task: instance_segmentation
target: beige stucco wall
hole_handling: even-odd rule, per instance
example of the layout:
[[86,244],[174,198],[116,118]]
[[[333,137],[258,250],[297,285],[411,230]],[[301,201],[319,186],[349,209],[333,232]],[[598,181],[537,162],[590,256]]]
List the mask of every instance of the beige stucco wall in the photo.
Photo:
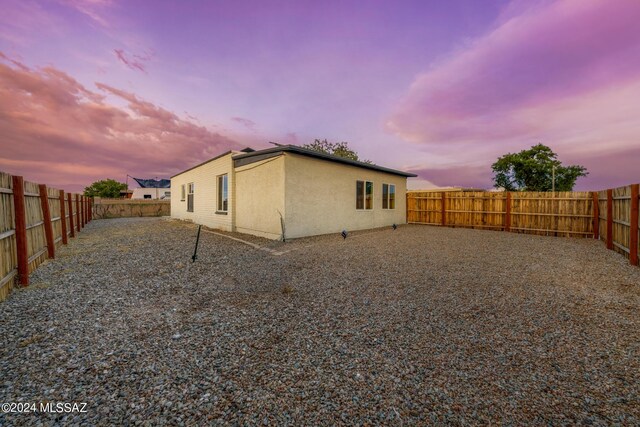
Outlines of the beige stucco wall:
[[236,168],[235,173],[235,193],[236,231],[273,239],[281,238],[281,230],[280,213],[285,216],[285,192],[284,155]]
[[[406,223],[406,178],[395,175],[308,157],[290,153],[285,154],[285,187],[286,201],[285,205],[286,237],[291,238],[339,232],[344,229],[352,231]],[[372,181],[374,185],[373,210],[356,210],[356,180]],[[396,207],[392,210],[382,208],[382,183],[396,184]]]
[[[171,203],[171,214],[172,218],[187,220],[213,228],[229,231],[234,231],[233,217],[234,207],[234,174],[232,158],[235,153],[228,154],[171,178],[171,188],[172,192]],[[217,176],[228,173],[228,185],[229,209],[226,215],[216,213],[217,203]],[[185,199],[181,198],[181,186],[194,182],[194,212],[187,212],[187,189],[185,189]]]

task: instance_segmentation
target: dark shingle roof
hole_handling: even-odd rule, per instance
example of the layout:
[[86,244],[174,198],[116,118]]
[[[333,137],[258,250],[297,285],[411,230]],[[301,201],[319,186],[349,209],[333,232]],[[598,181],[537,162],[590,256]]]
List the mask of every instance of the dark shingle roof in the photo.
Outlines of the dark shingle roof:
[[329,161],[363,168],[406,177],[416,177],[416,174],[401,171],[383,167],[372,164],[356,161],[333,155],[331,155],[308,149],[293,145],[282,145],[276,147],[233,156],[234,164],[237,167],[274,157],[286,152],[297,154]]

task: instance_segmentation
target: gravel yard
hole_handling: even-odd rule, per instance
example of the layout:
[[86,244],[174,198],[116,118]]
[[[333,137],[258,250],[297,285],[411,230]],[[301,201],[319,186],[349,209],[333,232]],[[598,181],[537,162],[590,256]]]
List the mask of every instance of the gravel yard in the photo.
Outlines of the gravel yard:
[[536,424],[640,424],[640,270],[596,241],[519,235],[510,233],[418,226],[355,233],[344,240],[336,235],[302,239],[288,243],[246,238],[273,251],[260,250],[222,236],[202,232],[197,263],[190,263],[197,228],[191,224],[159,218],[134,218],[94,221],[73,242],[33,274],[31,287],[14,292],[0,307],[0,402],[87,402],[86,413],[60,414],[0,414],[0,425],[74,424],[105,425],[181,425],[226,424],[295,425]]

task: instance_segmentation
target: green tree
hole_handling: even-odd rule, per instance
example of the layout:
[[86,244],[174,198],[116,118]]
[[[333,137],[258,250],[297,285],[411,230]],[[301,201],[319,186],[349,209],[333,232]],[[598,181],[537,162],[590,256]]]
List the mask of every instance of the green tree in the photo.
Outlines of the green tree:
[[84,195],[90,197],[114,198],[118,198],[120,195],[120,191],[127,189],[127,185],[119,182],[113,179],[107,179],[103,180],[97,181],[92,184],[84,189]]
[[361,160],[358,154],[354,150],[350,149],[347,142],[334,143],[330,142],[326,139],[323,140],[315,139],[313,143],[301,145],[302,147],[323,153],[337,156],[352,160],[359,161],[365,163],[373,163],[368,160]]
[[542,144],[537,144],[529,149],[516,153],[509,153],[499,158],[492,166],[494,174],[494,184],[496,188],[501,187],[508,191],[552,191],[554,175],[555,173],[555,191],[572,191],[577,179],[586,176],[588,172],[584,166],[577,165],[565,166],[557,159],[557,155],[549,147]]

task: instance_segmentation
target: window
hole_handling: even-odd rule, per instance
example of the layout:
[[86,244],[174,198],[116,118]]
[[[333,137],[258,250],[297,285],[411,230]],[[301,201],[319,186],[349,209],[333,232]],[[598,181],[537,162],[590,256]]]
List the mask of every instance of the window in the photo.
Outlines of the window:
[[373,182],[369,181],[356,181],[356,209],[361,210],[369,210],[373,209]]
[[143,199],[150,199],[153,197],[149,194],[145,194],[143,197],[145,198]]
[[224,174],[217,177],[217,211],[222,212],[228,212],[228,175]]
[[187,187],[188,187],[187,202],[187,212],[194,212],[194,183],[189,183]]
[[382,209],[395,209],[395,185],[391,184],[382,184]]
[[186,192],[185,189],[185,185],[183,185],[185,184],[181,185],[181,201],[185,201],[185,196]]

